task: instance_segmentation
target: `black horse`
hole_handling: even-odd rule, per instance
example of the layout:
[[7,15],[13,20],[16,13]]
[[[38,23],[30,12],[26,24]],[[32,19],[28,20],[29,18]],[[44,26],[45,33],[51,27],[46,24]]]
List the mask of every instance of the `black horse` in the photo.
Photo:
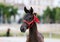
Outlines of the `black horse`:
[[[33,14],[33,10],[32,6],[30,10],[25,9],[27,8],[25,7],[24,6],[24,10],[26,14],[23,19],[25,19],[23,21],[23,25],[22,23],[20,30],[22,31],[20,32],[25,32],[28,28],[29,30],[29,35],[27,37],[27,41],[25,42],[44,42],[44,38],[42,34],[37,31],[37,27],[36,22],[40,22],[38,21],[36,21],[36,17],[37,18],[35,15],[37,14]],[[38,20],[39,19],[37,19],[37,20]]]

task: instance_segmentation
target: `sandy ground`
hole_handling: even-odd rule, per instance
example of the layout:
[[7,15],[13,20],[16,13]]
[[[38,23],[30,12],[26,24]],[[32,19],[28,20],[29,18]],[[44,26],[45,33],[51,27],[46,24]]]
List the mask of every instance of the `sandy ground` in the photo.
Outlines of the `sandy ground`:
[[[0,42],[26,42],[26,37],[0,37]],[[48,39],[50,38],[46,38],[45,37],[44,42],[60,42],[60,39],[50,39],[52,38]]]

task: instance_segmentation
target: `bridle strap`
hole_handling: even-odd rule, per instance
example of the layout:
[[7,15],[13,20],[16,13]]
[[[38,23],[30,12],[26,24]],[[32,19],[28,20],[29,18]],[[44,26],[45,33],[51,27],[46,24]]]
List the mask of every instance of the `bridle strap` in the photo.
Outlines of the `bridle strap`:
[[29,25],[33,23],[35,21],[33,20],[30,22],[29,22],[25,20],[22,21],[26,23]]
[[38,21],[39,23],[38,18],[37,19],[35,15],[34,14],[34,19],[30,22],[29,22],[25,20],[22,21],[25,22],[27,25],[28,23],[28,28],[31,28],[31,25],[35,24],[33,23],[37,21],[37,23]]
[[30,22],[29,22],[25,20],[22,21],[25,22],[27,25],[28,23],[28,28],[31,28],[30,24],[31,25],[33,25],[34,21],[35,23],[35,18]]
[[30,25],[33,25],[34,21],[33,20],[30,22],[25,21],[27,20],[22,20],[28,25],[28,29],[29,28],[33,27]]

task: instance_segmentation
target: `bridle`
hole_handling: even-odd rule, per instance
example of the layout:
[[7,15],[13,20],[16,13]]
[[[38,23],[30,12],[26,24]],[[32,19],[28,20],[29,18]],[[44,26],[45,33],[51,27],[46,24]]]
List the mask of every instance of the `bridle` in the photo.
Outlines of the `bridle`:
[[28,26],[28,28],[31,28],[33,26],[34,22],[38,22],[39,24],[39,20],[34,14],[34,17],[32,21],[30,22],[29,22],[25,20],[22,21],[25,22]]

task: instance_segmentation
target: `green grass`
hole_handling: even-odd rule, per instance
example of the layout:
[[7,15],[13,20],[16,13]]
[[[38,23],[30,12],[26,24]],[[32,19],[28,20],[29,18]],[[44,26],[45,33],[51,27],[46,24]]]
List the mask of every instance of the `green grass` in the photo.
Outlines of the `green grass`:
[[[4,32],[0,32],[0,37],[6,37],[6,31],[2,31]],[[13,36],[12,32],[11,34],[10,32],[10,36]]]
[[49,37],[49,33],[42,33],[44,37],[44,38],[48,38]]
[[[52,38],[55,38],[60,39],[60,34],[56,34],[52,33]],[[46,38],[50,38],[50,34],[48,33],[42,33],[45,39]],[[24,36],[24,34],[25,33],[20,32],[16,33],[17,38],[19,36]],[[6,32],[1,32],[0,35],[0,37],[6,37]],[[10,33],[10,36],[14,36],[14,34],[12,33]],[[25,34],[28,35],[28,33]]]
[[52,38],[59,38],[60,40],[60,34],[52,34]]
[[[55,38],[60,39],[60,34],[56,34],[52,33],[52,38]],[[49,38],[50,37],[49,33],[42,33],[45,38]]]

